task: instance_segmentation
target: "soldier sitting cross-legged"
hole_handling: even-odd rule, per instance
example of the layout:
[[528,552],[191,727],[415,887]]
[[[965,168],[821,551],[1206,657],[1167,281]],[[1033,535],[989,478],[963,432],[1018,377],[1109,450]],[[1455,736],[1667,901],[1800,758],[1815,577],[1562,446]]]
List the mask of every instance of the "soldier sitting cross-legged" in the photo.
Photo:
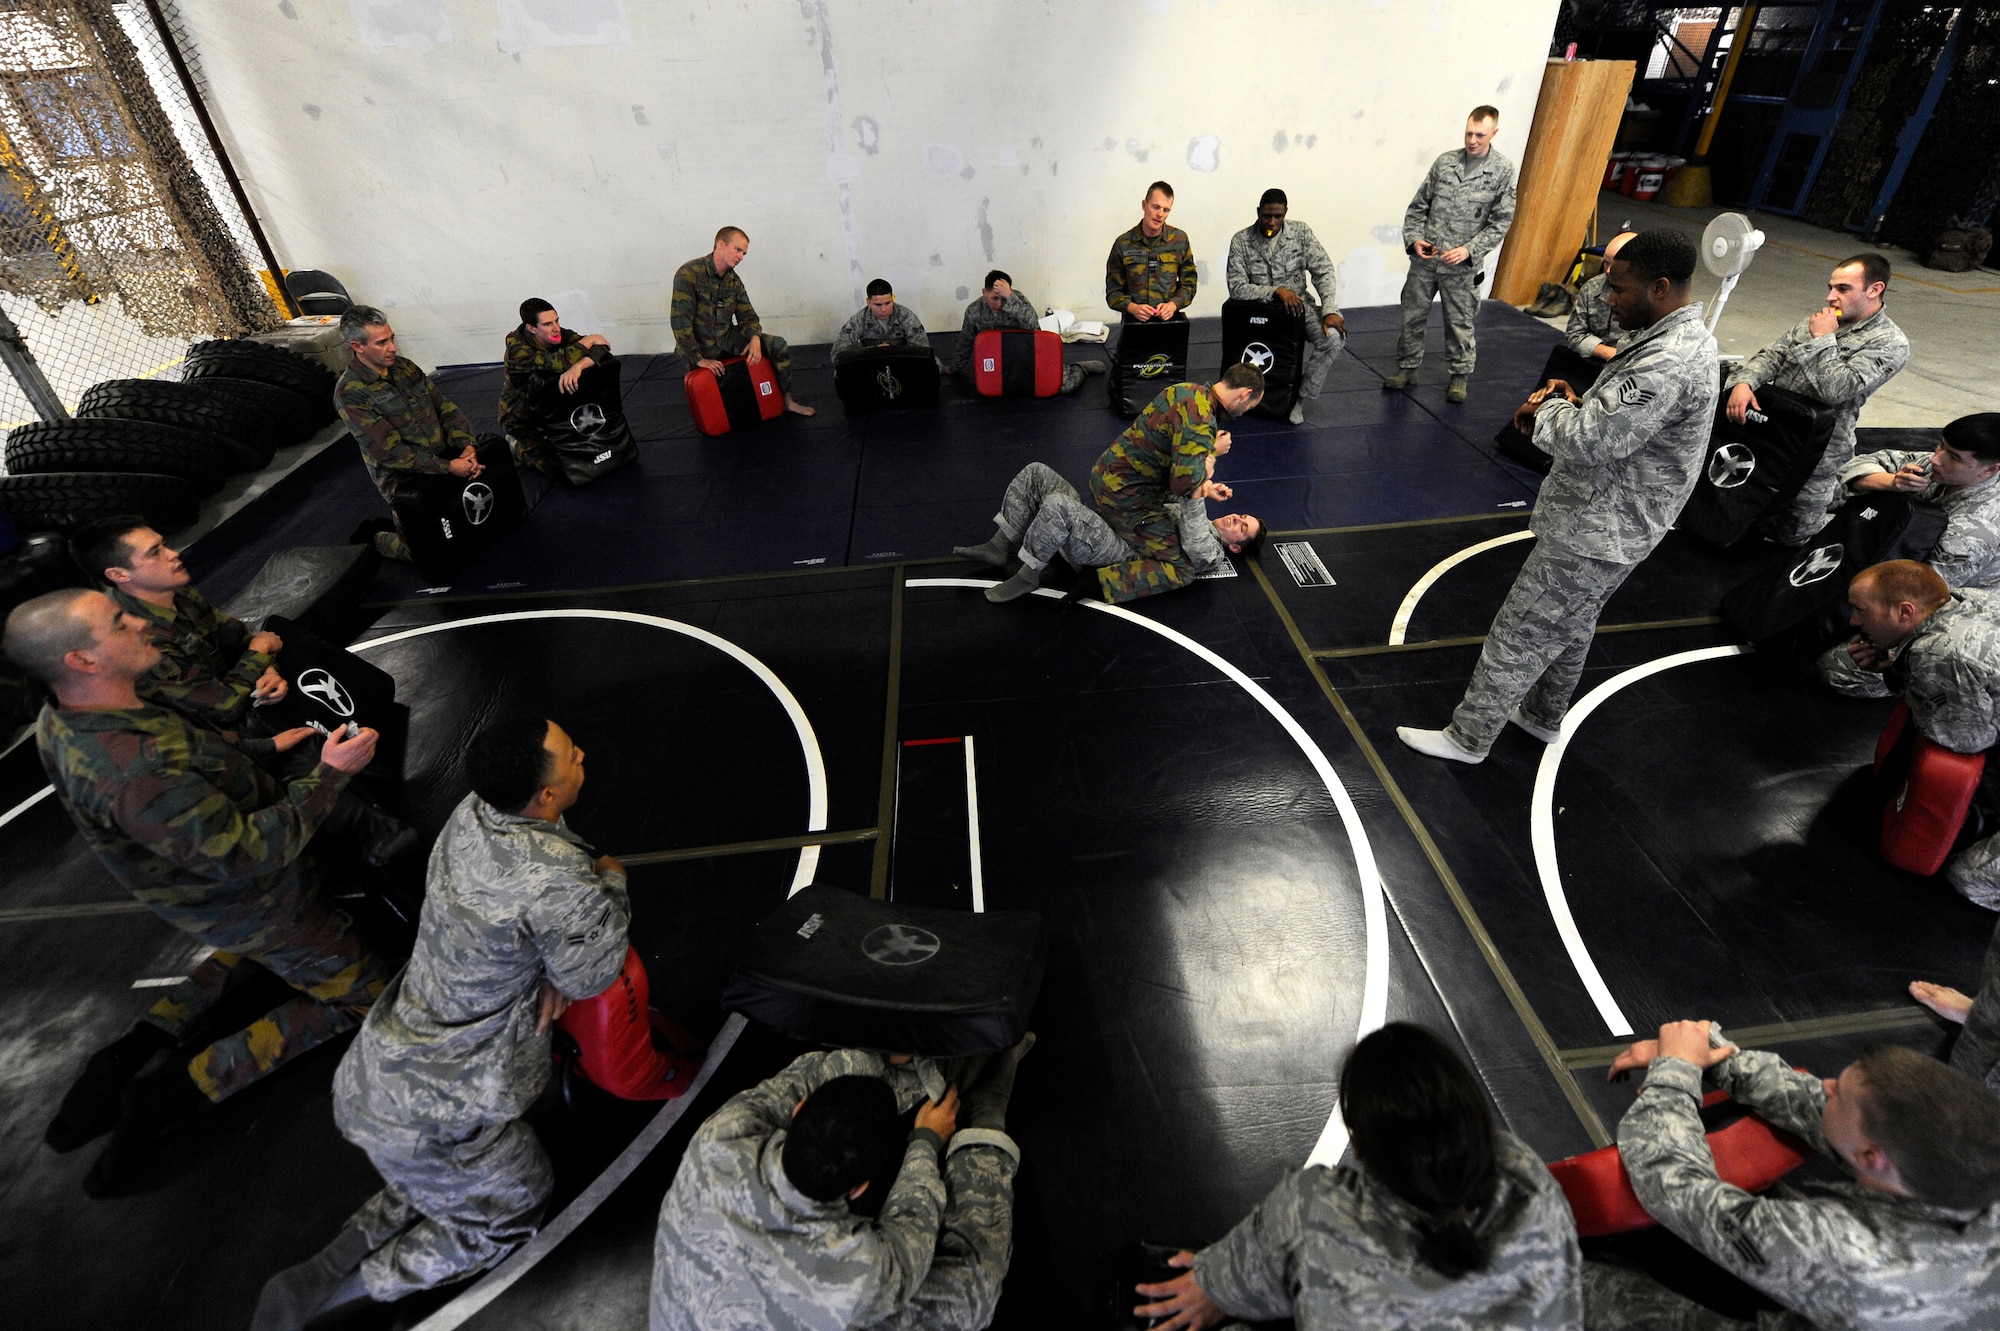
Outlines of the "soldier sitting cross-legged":
[[[36,738],[44,769],[83,839],[117,881],[165,922],[215,949],[125,1036],[93,1056],[44,1137],[55,1150],[72,1150],[115,1126],[113,1137],[83,1183],[92,1196],[122,1191],[152,1146],[170,1130],[297,1056],[356,1026],[388,981],[388,970],[323,899],[308,848],[350,778],[374,757],[375,731],[322,736],[305,726],[262,740],[209,729],[178,710],[144,701],[135,687],[161,660],[144,621],[99,591],[72,589],[44,594],[17,607],[6,620],[4,651],[22,669],[46,682],[56,696],[36,721]],[[182,1059],[171,1053],[193,1023],[239,987],[260,966],[299,992],[246,1027]],[[309,744],[317,744],[318,762],[282,780],[256,759]]]

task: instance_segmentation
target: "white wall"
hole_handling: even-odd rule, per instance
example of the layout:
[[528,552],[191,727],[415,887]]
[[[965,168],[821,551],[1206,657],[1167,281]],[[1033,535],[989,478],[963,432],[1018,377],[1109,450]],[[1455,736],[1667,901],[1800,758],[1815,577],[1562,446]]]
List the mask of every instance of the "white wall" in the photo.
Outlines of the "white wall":
[[742,273],[767,327],[797,342],[829,341],[870,277],[886,276],[933,330],[951,330],[986,269],[1002,266],[1034,301],[1101,318],[1103,257],[1155,176],[1171,180],[1203,274],[1195,314],[1216,313],[1229,235],[1249,223],[1260,190],[1278,184],[1340,262],[1343,305],[1392,303],[1406,266],[1398,238],[1401,213],[1429,161],[1458,143],[1466,110],[1485,101],[1501,108],[1500,150],[1520,160],[1558,0],[584,0],[174,0],[193,33],[221,132],[283,264],[333,270],[358,298],[389,309],[407,352],[424,364],[495,360],[521,298],[552,298],[570,324],[635,352],[668,348],[667,295],[673,267],[707,250],[719,225],[740,224],[753,239]]

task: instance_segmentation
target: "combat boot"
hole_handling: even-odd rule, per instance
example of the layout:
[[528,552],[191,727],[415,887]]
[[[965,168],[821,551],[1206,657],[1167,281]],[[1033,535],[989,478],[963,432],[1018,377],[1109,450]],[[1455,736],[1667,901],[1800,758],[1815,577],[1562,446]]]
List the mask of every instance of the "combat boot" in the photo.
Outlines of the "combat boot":
[[1381,386],[1386,391],[1399,391],[1408,388],[1414,381],[1416,377],[1416,370],[1399,370],[1396,373],[1384,379]]
[[1447,401],[1451,403],[1462,403],[1467,400],[1468,392],[1468,376],[1461,374],[1453,374],[1450,379],[1446,394]]
[[98,1200],[124,1193],[156,1145],[162,1139],[212,1106],[212,1102],[196,1087],[184,1064],[176,1062],[152,1074],[132,1080],[123,1093],[120,1119],[104,1149],[85,1178],[82,1186],[87,1195]]

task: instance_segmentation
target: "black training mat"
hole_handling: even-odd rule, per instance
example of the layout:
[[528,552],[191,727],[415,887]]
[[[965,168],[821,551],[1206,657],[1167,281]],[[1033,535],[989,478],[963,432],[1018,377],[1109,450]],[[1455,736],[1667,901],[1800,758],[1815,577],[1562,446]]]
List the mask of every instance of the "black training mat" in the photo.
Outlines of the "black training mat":
[[337,637],[376,580],[382,560],[371,544],[298,547],[273,554],[247,587],[228,600],[223,609],[255,630],[264,627],[266,619],[280,616],[307,629]]
[[1757,389],[1758,406],[1739,424],[1728,419],[1726,394],[1719,398],[1709,446],[1697,484],[1676,525],[1711,544],[1727,547],[1742,539],[1760,517],[1792,499],[1825,452],[1836,419],[1833,409],[1805,396],[1770,387]]
[[723,1005],[762,1022],[797,1040],[834,1047],[856,1047],[944,1057],[996,1052],[1015,1044],[1025,1032],[1047,958],[1039,915],[1022,910],[979,914],[878,901],[834,888],[809,885],[757,926],[722,997]]
[[1231,299],[1223,303],[1221,357],[1218,375],[1232,364],[1245,363],[1253,365],[1264,374],[1265,392],[1254,413],[1273,419],[1286,419],[1297,399],[1305,339],[1303,313],[1294,313],[1277,300],[1253,301]]
[[1108,388],[1112,409],[1125,417],[1134,416],[1164,388],[1189,378],[1189,341],[1191,326],[1185,313],[1178,313],[1169,321],[1138,321],[1127,319],[1121,325],[1108,376]]
[[434,582],[449,582],[453,576],[522,522],[527,509],[509,445],[500,436],[481,436],[477,456],[485,470],[475,479],[462,478],[446,473],[400,478],[393,507],[420,573]]
[[834,385],[837,396],[850,412],[864,412],[900,408],[934,408],[938,399],[940,377],[936,359],[927,346],[864,347],[841,358],[834,367]]
[[574,393],[561,392],[556,374],[534,374],[526,403],[531,427],[558,468],[557,477],[568,486],[583,486],[636,460],[638,448],[625,414],[620,385],[622,366],[613,356],[586,370],[579,378]]

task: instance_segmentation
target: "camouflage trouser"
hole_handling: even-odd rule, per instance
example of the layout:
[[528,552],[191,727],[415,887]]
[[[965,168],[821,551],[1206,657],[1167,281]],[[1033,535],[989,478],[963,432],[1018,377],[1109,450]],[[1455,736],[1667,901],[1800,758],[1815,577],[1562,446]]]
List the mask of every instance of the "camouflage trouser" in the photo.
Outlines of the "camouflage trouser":
[[873,1325],[903,1331],[981,1331],[992,1321],[1012,1253],[1013,1181],[1018,1165],[1016,1149],[1004,1133],[966,1128],[953,1137],[943,1171],[948,1196],[940,1236],[929,1272],[911,1300],[891,1317]]
[[512,449],[517,466],[524,466],[552,476],[560,476],[560,467],[548,454],[540,440],[532,437],[509,432],[506,438]]
[[[770,360],[779,390],[783,394],[791,396],[791,358],[787,341],[781,337],[765,333],[760,335],[762,354]],[[732,329],[722,348],[722,357],[742,356],[751,338],[740,335],[741,329]]]
[[1196,579],[1194,566],[1181,547],[1178,523],[1173,513],[1155,510],[1125,511],[1101,507],[1097,510],[1115,536],[1128,548],[1128,558],[1096,569],[1104,600],[1116,604],[1191,586]]
[[1442,302],[1449,372],[1468,376],[1473,372],[1476,352],[1475,323],[1479,302],[1477,275],[1462,265],[1455,269],[1437,262],[1412,258],[1401,296],[1402,330],[1397,349],[1398,369],[1412,372],[1422,364],[1425,352],[1425,332],[1434,293]]
[[1537,541],[1489,630],[1477,666],[1445,734],[1462,748],[1481,755],[1488,751],[1517,703],[1529,720],[1553,730],[1559,727],[1576,689],[1602,606],[1637,566],[1592,559]]
[[1828,522],[1831,510],[1844,495],[1836,474],[1853,459],[1854,444],[1851,433],[1844,439],[1837,433],[1811,474],[1789,502],[1766,513],[1758,524],[1759,531],[1777,543],[1788,545],[1802,545]]
[[1320,393],[1331,367],[1339,358],[1346,346],[1345,334],[1330,333],[1324,325],[1322,313],[1308,300],[1303,311],[1305,346],[1300,371],[1298,397],[1301,401],[1316,398]]
[[1132,559],[1133,552],[1064,478],[1043,463],[1028,463],[1010,482],[999,513],[994,516],[995,525],[1018,549],[1023,564],[1035,569],[1043,569],[1056,554],[1078,569],[1097,568]]
[[1732,1318],[1708,1308],[1665,1287],[1637,1268],[1586,1259],[1581,1269],[1585,1331],[1742,1331],[1757,1324]]
[[1081,386],[1087,377],[1086,372],[1080,364],[1067,364],[1064,369],[1059,392],[1063,394],[1073,393]]
[[208,1046],[189,1060],[189,1076],[212,1101],[222,1100],[298,1056],[359,1025],[386,985],[390,972],[364,945],[344,918],[324,906],[315,906],[279,931],[266,945],[247,947],[213,953],[154,1005],[143,1019],[178,1039],[192,1024],[250,977],[242,962],[251,960],[302,992],[302,996],[279,1005],[243,1029]]
[[1815,660],[1814,669],[1821,681],[1840,694],[1855,698],[1885,698],[1891,693],[1882,673],[1864,670],[1856,664],[1843,641],[1828,650]]
[[1976,904],[1991,910],[2000,910],[2000,832],[1973,843],[1952,857],[1945,866],[1946,876],[1959,894]]
[[375,532],[373,543],[375,550],[384,558],[409,563],[414,562],[413,555],[402,533],[400,519],[395,510],[396,489],[398,482],[396,474],[386,471],[374,476],[374,481],[389,510],[392,530]]
[[1949,1064],[2000,1095],[2000,928],[1996,930],[1984,959],[1979,985],[1972,1008],[1952,1050]]
[[350,1112],[336,1095],[334,1120],[344,1136],[366,1153],[386,1184],[346,1224],[364,1236],[372,1250],[359,1269],[370,1297],[387,1302],[488,1269],[534,1235],[553,1187],[553,1169],[532,1128],[520,1121],[484,1125],[459,1135],[433,1127],[405,1129]]

